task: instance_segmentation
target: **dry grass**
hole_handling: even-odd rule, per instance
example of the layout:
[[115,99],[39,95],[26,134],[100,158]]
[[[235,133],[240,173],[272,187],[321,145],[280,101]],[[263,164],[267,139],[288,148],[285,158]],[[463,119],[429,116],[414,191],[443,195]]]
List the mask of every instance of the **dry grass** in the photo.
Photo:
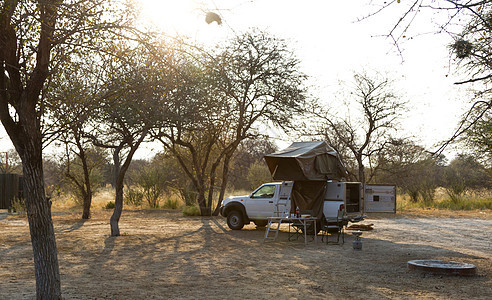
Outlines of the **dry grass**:
[[[56,212],[57,211],[64,211],[77,212],[82,210],[81,205],[77,204],[73,196],[69,194],[62,194],[52,198],[52,210]],[[105,210],[104,208],[108,202],[112,201],[114,202],[115,195],[115,191],[110,187],[106,187],[95,193],[93,197],[91,207],[91,211],[98,211]],[[174,208],[179,209],[184,206],[184,202],[180,199],[178,195],[174,194],[164,195],[160,200],[160,207],[168,209],[169,208]],[[148,204],[144,201],[141,206],[135,206],[125,203],[123,208],[130,209],[145,209],[149,208]]]
[[411,202],[409,195],[397,195],[397,211],[401,212],[411,210],[427,210],[431,209],[455,211],[492,210],[492,190],[482,190],[470,191],[465,194],[459,200],[451,199],[444,188],[437,188],[434,199],[435,200],[426,202],[425,201]]

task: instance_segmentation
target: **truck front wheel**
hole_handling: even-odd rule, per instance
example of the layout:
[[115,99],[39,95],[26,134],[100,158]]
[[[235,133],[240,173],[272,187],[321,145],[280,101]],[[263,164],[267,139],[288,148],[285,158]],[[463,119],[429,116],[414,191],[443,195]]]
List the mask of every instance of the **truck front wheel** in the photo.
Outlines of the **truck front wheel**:
[[227,216],[227,223],[229,228],[233,230],[239,230],[243,228],[244,224],[242,213],[238,211],[231,211]]

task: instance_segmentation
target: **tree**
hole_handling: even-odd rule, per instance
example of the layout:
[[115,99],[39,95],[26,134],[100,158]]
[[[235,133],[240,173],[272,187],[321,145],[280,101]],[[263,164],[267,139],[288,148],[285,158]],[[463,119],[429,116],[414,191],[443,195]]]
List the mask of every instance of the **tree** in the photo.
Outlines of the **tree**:
[[[473,103],[465,117],[459,124],[454,134],[437,149],[436,154],[440,154],[451,143],[470,129],[486,115],[492,108],[492,11],[492,2],[481,0],[442,0],[438,1],[428,0],[415,0],[413,1],[381,1],[377,10],[369,15],[369,17],[396,5],[405,6],[403,15],[398,16],[397,20],[386,35],[390,37],[401,54],[400,45],[404,38],[411,38],[410,33],[417,20],[416,16],[430,10],[437,13],[438,17],[433,17],[432,23],[436,25],[436,33],[448,33],[454,41],[449,45],[458,66],[467,78],[454,84],[461,85],[467,85],[476,91],[472,97]],[[456,28],[461,28],[461,32],[456,32]]]
[[[45,195],[43,178],[42,155],[42,139],[38,109],[41,90],[45,81],[49,74],[49,66],[52,43],[55,38],[54,30],[58,17],[56,9],[57,1],[45,1],[38,3],[30,3],[24,6],[16,1],[4,1],[0,9],[0,116],[2,123],[21,158],[23,166],[24,182],[24,190],[34,256],[36,280],[36,291],[38,296],[53,299],[61,298],[60,279],[55,238],[51,217],[50,207]],[[30,41],[35,51],[23,46],[23,31],[27,30],[24,24],[29,23],[24,14],[29,13],[34,22],[35,15],[39,17],[39,38]],[[25,57],[26,52],[32,55]]]
[[345,155],[349,153],[356,163],[357,167],[357,180],[364,183],[371,180],[373,173],[366,177],[366,164],[369,164],[369,170],[377,170],[377,162],[375,158],[387,149],[391,136],[395,131],[398,119],[405,107],[405,103],[393,93],[390,80],[380,75],[372,77],[365,73],[356,73],[354,77],[354,83],[351,94],[351,98],[346,105],[349,109],[358,108],[359,112],[355,113],[351,110],[344,120],[340,118],[340,108],[336,108],[336,113],[321,113],[318,107],[313,109],[313,114],[319,118],[323,128],[322,133],[330,145],[334,146],[337,151]]
[[[229,174],[229,181],[235,189],[248,189],[252,188],[253,181],[249,177],[250,171],[248,171],[248,176],[245,176],[245,170],[250,170],[253,165],[257,165],[256,170],[260,171],[263,165],[269,176],[261,176],[261,178],[268,178],[268,180],[272,180],[263,157],[267,154],[273,153],[277,151],[277,147],[272,140],[267,137],[259,136],[258,138],[245,140],[241,143],[236,151],[232,160],[230,173]],[[255,179],[254,182],[256,182],[261,179]],[[253,187],[258,187],[255,183]]]
[[24,191],[33,251],[36,280],[36,292],[38,298],[49,299],[61,299],[60,280],[56,244],[49,203],[46,198],[43,177],[42,154],[44,134],[42,129],[45,98],[42,97],[42,90],[50,75],[57,72],[57,62],[64,60],[73,49],[87,45],[91,40],[91,35],[101,34],[104,29],[117,27],[121,25],[128,15],[122,9],[112,8],[119,11],[116,18],[109,18],[108,14],[111,6],[109,1],[95,0],[61,0],[27,1],[5,0],[0,3],[0,119],[22,161],[24,180]]
[[[161,195],[169,189],[174,179],[172,176],[175,175],[170,165],[166,164],[167,161],[161,159],[156,155],[152,160],[141,163],[138,168],[132,168],[129,172],[127,178],[130,177],[133,185],[138,187],[142,194],[142,198],[146,200],[150,208],[158,208]],[[132,165],[136,162],[134,161]]]
[[466,192],[472,189],[490,188],[492,185],[492,179],[485,168],[472,156],[463,154],[459,154],[445,169],[444,174],[444,186],[452,201],[458,202]]
[[403,192],[408,194],[412,201],[416,202],[420,199],[430,203],[434,198],[435,190],[440,183],[440,175],[443,163],[441,158],[437,159],[428,151],[408,139],[391,139],[386,150],[380,153],[377,158],[378,162],[378,169],[375,173],[374,182],[395,184]]
[[55,196],[59,196],[62,192],[65,182],[63,159],[55,155],[45,156],[43,160],[44,180],[47,197],[51,198]]
[[74,187],[75,196],[81,203],[83,208],[82,219],[89,219],[93,193],[100,179],[96,174],[105,162],[104,154],[93,147],[89,140],[84,137],[84,133],[90,130],[91,114],[93,110],[97,110],[99,103],[95,94],[99,92],[98,85],[101,84],[97,78],[100,74],[97,62],[92,60],[88,61],[80,57],[72,57],[69,61],[65,62],[61,71],[54,75],[45,91],[45,97],[50,100],[46,102],[45,109],[50,121],[48,127],[53,134],[53,138],[59,141],[65,146],[66,162],[64,175]]
[[95,120],[99,124],[91,133],[85,132],[85,137],[90,138],[95,146],[111,150],[113,159],[115,196],[115,208],[110,220],[111,236],[120,236],[119,223],[123,207],[123,196],[124,178],[135,153],[150,131],[155,125],[155,109],[162,95],[158,91],[158,85],[153,64],[153,59],[142,44],[121,43],[113,45],[116,55],[108,57],[105,81],[101,94],[98,98],[100,102],[98,110],[93,112]]
[[4,152],[0,152],[0,172],[5,173],[15,173],[20,174],[22,171],[22,166],[21,160],[18,154],[15,150],[16,149],[9,149],[8,151]]
[[250,184],[249,188],[253,189],[259,186],[264,183],[272,181],[272,177],[267,165],[265,163],[261,162],[256,162],[251,164],[247,170],[248,170],[247,177],[247,179]]
[[[460,140],[465,146],[473,152],[475,156],[482,161],[485,165],[492,166],[492,111],[487,111],[466,131]],[[474,111],[474,110],[470,113],[481,114],[481,110]]]
[[107,163],[107,153],[91,145],[83,145],[76,139],[76,149],[66,149],[66,160],[64,166],[64,177],[70,182],[71,191],[75,197],[77,203],[82,205],[83,210],[82,215],[82,219],[89,219],[91,216],[91,210],[92,198],[94,194],[101,186],[103,178],[101,172],[101,168]]
[[203,215],[210,215],[215,186],[219,186],[219,198],[214,214],[217,214],[227,185],[231,160],[237,148],[243,140],[255,138],[258,134],[257,126],[261,123],[268,123],[272,126],[289,127],[293,114],[302,110],[305,99],[305,92],[302,83],[306,77],[298,71],[298,61],[288,49],[284,42],[265,33],[253,31],[235,37],[217,53],[207,53],[193,56],[193,60],[183,60],[183,64],[175,68],[179,84],[168,93],[172,117],[166,116],[169,125],[156,134],[168,150],[175,155],[186,173],[190,178],[198,194],[198,201]]

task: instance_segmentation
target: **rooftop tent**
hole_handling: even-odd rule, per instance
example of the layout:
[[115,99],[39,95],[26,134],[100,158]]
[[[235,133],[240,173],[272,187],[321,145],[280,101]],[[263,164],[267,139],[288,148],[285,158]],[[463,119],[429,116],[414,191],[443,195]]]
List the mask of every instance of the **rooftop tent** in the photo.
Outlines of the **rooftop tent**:
[[272,154],[265,155],[264,157],[270,171],[274,180],[303,181],[312,180],[317,181],[336,180],[340,180],[345,177],[346,171],[341,161],[337,152],[324,141],[313,141],[311,142],[298,142],[292,143],[289,147]]

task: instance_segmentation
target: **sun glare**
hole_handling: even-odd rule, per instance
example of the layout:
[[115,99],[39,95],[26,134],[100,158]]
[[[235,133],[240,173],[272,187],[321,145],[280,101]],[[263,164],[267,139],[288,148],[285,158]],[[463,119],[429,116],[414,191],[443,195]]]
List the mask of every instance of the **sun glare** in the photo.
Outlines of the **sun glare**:
[[140,0],[142,7],[142,12],[141,17],[144,21],[156,26],[165,33],[172,35],[182,35],[206,42],[210,39],[210,31],[217,29],[218,23],[207,24],[205,20],[207,11],[200,2],[193,0]]

